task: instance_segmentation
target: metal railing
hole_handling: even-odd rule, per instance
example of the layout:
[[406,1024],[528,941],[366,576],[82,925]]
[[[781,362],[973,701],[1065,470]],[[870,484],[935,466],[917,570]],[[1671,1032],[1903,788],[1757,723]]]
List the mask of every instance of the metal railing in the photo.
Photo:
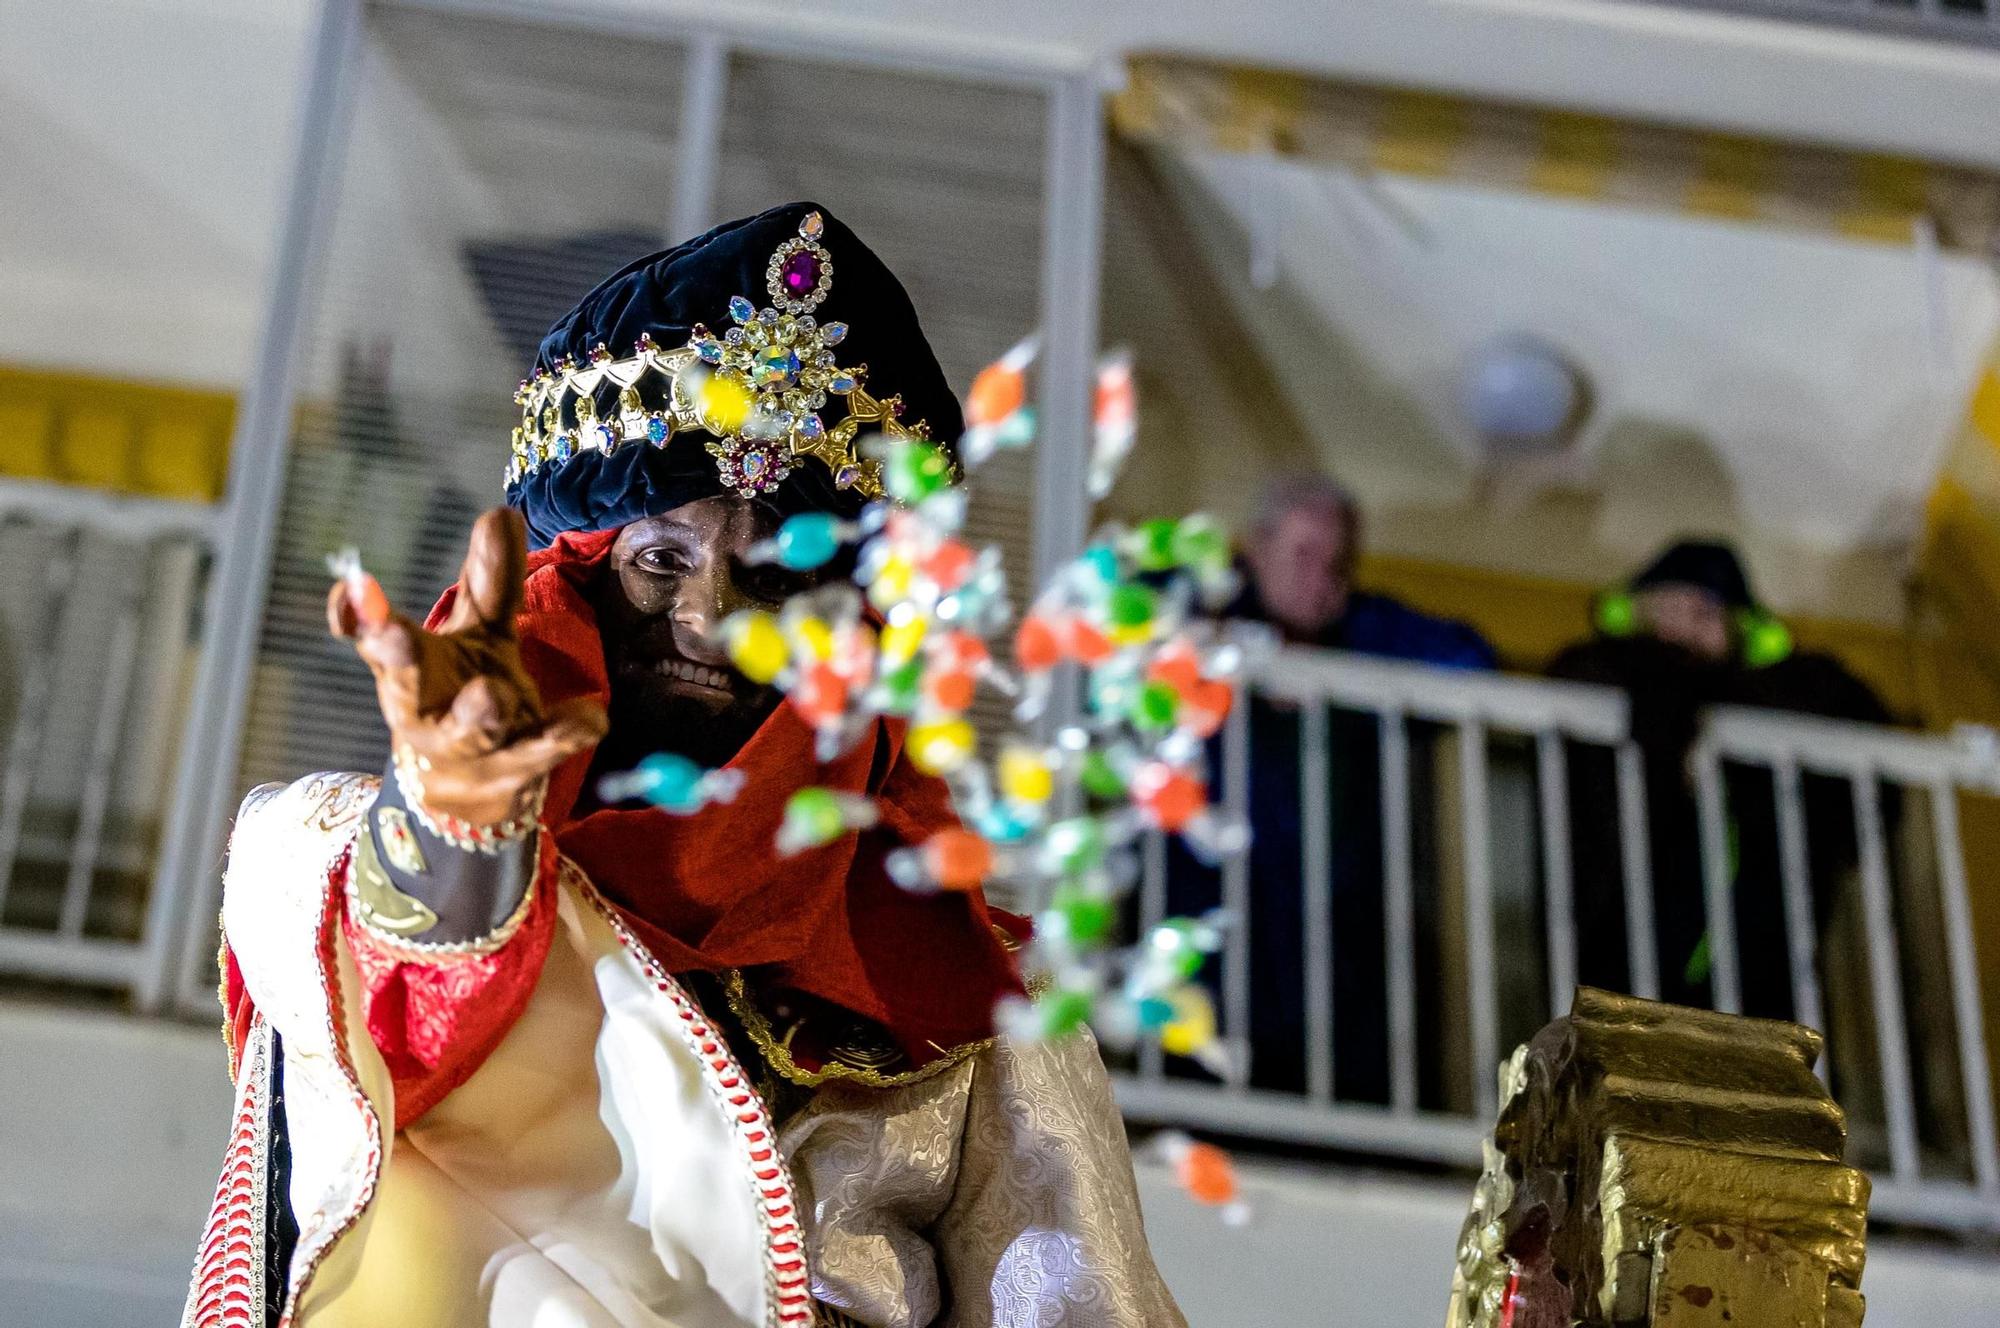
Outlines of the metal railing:
[[[1245,858],[1221,869],[1220,903],[1234,919],[1215,972],[1223,1034],[1241,1064],[1253,1045],[1252,963],[1273,962],[1270,935],[1296,935],[1304,1001],[1303,1090],[1258,1085],[1255,1063],[1227,1084],[1167,1064],[1154,1047],[1117,1079],[1130,1117],[1421,1161],[1475,1164],[1494,1111],[1502,1025],[1530,1028],[1567,1010],[1579,963],[1571,779],[1576,752],[1594,752],[1615,787],[1587,791],[1615,809],[1628,991],[1659,995],[1646,773],[1622,692],[1580,684],[1447,670],[1331,652],[1283,648],[1260,666],[1250,689],[1269,717],[1297,714],[1300,916],[1273,916]],[[1794,1016],[1830,1034],[1822,1069],[1849,1112],[1858,1159],[1876,1172],[1876,1214],[1931,1225],[2000,1231],[2000,1165],[1959,803],[2000,795],[2000,756],[1990,744],[1768,712],[1714,710],[1691,754],[1715,1006],[1740,1008],[1742,964],[1732,919],[1727,768],[1772,779]],[[1388,1093],[1380,1104],[1336,1095],[1335,964],[1358,939],[1334,940],[1328,779],[1355,747],[1329,744],[1329,714],[1373,719],[1379,812]],[[1815,915],[1802,780],[1831,777],[1850,785],[1861,942],[1866,942],[1866,995],[1844,980],[1840,1001],[1827,999],[1831,939]],[[1427,797],[1452,814],[1436,818],[1452,860],[1432,873],[1460,919],[1453,933],[1420,938],[1413,913],[1414,799]],[[1461,966],[1463,1003],[1442,1013],[1457,1037],[1421,1039],[1417,1012],[1422,941]],[[1235,815],[1250,815],[1253,723],[1249,706],[1237,706],[1220,740],[1220,799]],[[1169,848],[1147,844],[1137,906],[1142,926],[1168,911]],[[1546,992],[1512,983],[1515,1007],[1503,1010],[1500,957],[1520,954],[1546,971]],[[1958,1080],[1956,1101],[1925,1093],[1925,1104],[1951,1118],[1922,1149],[1917,1069],[1929,1080]],[[1495,802],[1532,809],[1533,833],[1496,858]],[[1507,944],[1496,937],[1496,863],[1533,906],[1515,910]],[[1929,836],[1904,815],[1898,854],[1885,827],[1884,797],[1928,806]],[[1915,900],[1930,900],[1942,939],[1898,933]],[[1945,992],[1908,1002],[1912,971],[1931,971],[1941,953]],[[1433,778],[1412,779],[1414,745],[1434,753]],[[2000,889],[2000,862],[1982,862],[1977,880]],[[1909,845],[1928,842],[1928,863],[1911,868]],[[1911,1037],[1932,1052],[1912,1066]],[[1432,1076],[1432,1090],[1419,1095],[1420,1066]]]
[[0,674],[8,675],[0,721],[0,974],[127,990],[140,981],[149,947],[160,944],[175,901],[152,887],[160,828],[187,683],[197,602],[211,550],[214,509],[201,504],[114,495],[49,483],[10,480],[0,483],[0,537],[9,563],[30,571],[7,581],[5,612],[0,617]]

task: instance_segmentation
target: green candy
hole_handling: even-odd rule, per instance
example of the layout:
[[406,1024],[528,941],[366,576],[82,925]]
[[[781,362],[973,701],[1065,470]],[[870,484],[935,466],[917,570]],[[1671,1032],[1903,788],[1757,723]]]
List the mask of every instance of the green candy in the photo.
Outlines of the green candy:
[[1148,682],[1138,689],[1131,701],[1129,715],[1134,726],[1142,730],[1153,731],[1168,728],[1173,722],[1180,701],[1171,686],[1161,682]]
[[1115,627],[1142,627],[1152,620],[1156,611],[1157,595],[1151,588],[1138,584],[1124,584],[1114,588],[1107,597],[1106,616]]
[[1039,997],[1035,1003],[1037,1013],[1041,1016],[1043,1036],[1057,1038],[1073,1033],[1085,1024],[1092,1012],[1092,999],[1088,993],[1074,990],[1053,989]]
[[1055,892],[1050,905],[1051,910],[1061,917],[1063,930],[1068,939],[1076,943],[1088,945],[1100,940],[1110,932],[1116,920],[1116,911],[1111,900],[1071,886],[1063,886]]
[[1172,555],[1175,563],[1200,568],[1215,568],[1226,566],[1229,560],[1228,540],[1219,525],[1207,517],[1193,516],[1180,521],[1172,534]]
[[883,675],[881,681],[887,700],[886,709],[893,713],[908,714],[915,708],[923,676],[923,663],[921,659],[912,659],[901,666]]
[[914,505],[948,487],[951,481],[950,461],[939,448],[927,442],[905,441],[890,451],[884,471],[884,485],[892,498],[906,505]]
[[1141,523],[1133,533],[1130,542],[1134,558],[1140,568],[1146,571],[1164,571],[1184,561],[1177,548],[1180,523],[1170,519],[1155,519]]
[[1192,978],[1202,967],[1206,956],[1195,935],[1195,924],[1187,919],[1169,919],[1155,928],[1149,939],[1150,946],[1169,962],[1173,972],[1183,980]]
[[1105,755],[1094,749],[1085,754],[1079,772],[1079,781],[1084,790],[1093,797],[1108,800],[1122,799],[1126,793],[1125,783]]
[[819,787],[808,787],[793,794],[786,804],[784,818],[799,828],[799,841],[811,845],[828,843],[840,836],[845,829],[839,801],[831,790]]

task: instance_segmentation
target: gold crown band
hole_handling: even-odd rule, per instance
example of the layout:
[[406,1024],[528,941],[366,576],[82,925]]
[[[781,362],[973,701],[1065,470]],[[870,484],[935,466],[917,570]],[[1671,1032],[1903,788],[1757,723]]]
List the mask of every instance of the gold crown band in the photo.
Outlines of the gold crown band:
[[[831,288],[833,259],[819,242],[824,219],[814,211],[772,255],[766,275],[771,304],[759,309],[741,294],[730,301],[731,327],[719,337],[697,323],[685,346],[664,350],[643,333],[631,355],[615,359],[603,344],[593,349],[586,365],[569,358],[523,382],[515,396],[523,410],[505,479],[509,487],[544,466],[563,464],[582,451],[614,452],[628,444],[665,448],[677,434],[700,431],[725,486],[746,497],[769,492],[808,457],[826,466],[836,487],[872,500],[882,495],[879,460],[859,455],[860,429],[872,425],[892,439],[929,437],[926,423],[903,424],[901,397],[877,398],[865,390],[866,365],[841,368],[832,350],[848,335],[845,323],[820,323],[812,316]],[[846,416],[829,428],[818,415],[832,395],[845,398]],[[617,386],[615,413],[599,417],[595,394],[608,383]],[[661,408],[648,408],[639,389],[653,375],[660,379]]]

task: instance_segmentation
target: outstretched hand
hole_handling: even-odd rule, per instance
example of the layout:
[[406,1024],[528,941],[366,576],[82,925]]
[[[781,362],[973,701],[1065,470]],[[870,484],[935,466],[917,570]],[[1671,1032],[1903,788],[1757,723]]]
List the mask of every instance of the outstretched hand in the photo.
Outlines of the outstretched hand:
[[597,701],[580,698],[543,709],[536,687],[522,666],[514,622],[522,600],[526,563],[525,530],[520,514],[503,507],[484,512],[473,528],[450,615],[435,633],[394,612],[379,627],[362,623],[344,582],[336,582],[328,598],[328,624],[334,636],[352,641],[373,674],[380,706],[396,749],[418,759],[425,807],[480,825],[496,825],[528,810],[540,781],[564,760],[596,743],[606,731],[607,717]]

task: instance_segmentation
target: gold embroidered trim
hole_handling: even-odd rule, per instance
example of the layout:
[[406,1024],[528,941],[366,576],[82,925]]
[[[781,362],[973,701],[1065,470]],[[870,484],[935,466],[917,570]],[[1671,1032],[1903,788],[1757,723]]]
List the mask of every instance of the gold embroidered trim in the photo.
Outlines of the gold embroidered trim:
[[830,1061],[817,1071],[798,1066],[785,1042],[781,1040],[749,991],[747,980],[739,968],[721,973],[725,993],[731,1009],[770,1067],[783,1078],[802,1087],[815,1087],[833,1081],[851,1081],[877,1088],[897,1087],[926,1080],[991,1047],[996,1039],[990,1037],[943,1050],[938,1058],[915,1070],[892,1073]]

